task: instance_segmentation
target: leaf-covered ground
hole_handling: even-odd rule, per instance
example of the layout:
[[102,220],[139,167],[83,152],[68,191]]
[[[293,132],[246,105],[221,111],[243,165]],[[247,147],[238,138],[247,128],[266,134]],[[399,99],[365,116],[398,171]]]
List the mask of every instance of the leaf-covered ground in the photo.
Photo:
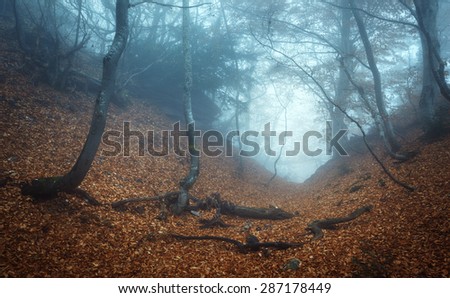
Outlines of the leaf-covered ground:
[[[197,217],[188,214],[178,217],[171,216],[165,221],[156,219],[160,211],[158,204],[152,203],[135,204],[123,212],[112,210],[110,203],[123,198],[157,195],[177,190],[179,181],[186,173],[188,164],[185,159],[171,155],[166,157],[138,156],[134,147],[130,157],[104,157],[99,152],[82,187],[103,204],[94,207],[71,195],[63,195],[52,201],[36,204],[28,197],[21,195],[17,183],[35,178],[63,174],[73,165],[84,142],[90,121],[95,95],[76,91],[69,94],[56,91],[36,80],[32,72],[26,70],[21,56],[12,42],[0,42],[0,111],[1,131],[0,170],[2,185],[0,189],[0,276],[7,277],[315,277],[449,277],[450,214],[450,137],[428,144],[422,143],[418,129],[408,131],[405,147],[420,153],[411,160],[397,165],[376,146],[378,152],[390,170],[398,177],[417,188],[412,193],[390,182],[367,152],[355,153],[345,159],[335,160],[320,168],[315,175],[304,184],[294,185],[276,179],[268,186],[264,185],[272,175],[247,159],[242,177],[236,176],[237,162],[231,158],[202,159],[201,176],[191,193],[201,198],[218,191],[223,198],[237,204],[258,207],[276,206],[300,214],[293,219],[280,221],[242,219],[230,216],[222,216],[229,228],[200,229]],[[212,241],[181,241],[170,238],[168,234],[224,236],[244,241],[243,227],[252,224],[251,232],[262,241],[305,242],[303,247],[280,251],[240,253],[230,244]],[[151,105],[137,101],[125,111],[110,106],[107,129],[121,129],[123,121],[131,121],[133,128],[142,131],[168,129],[172,123]],[[326,230],[323,240],[314,241],[304,232],[308,223],[316,219],[345,216],[356,209],[369,204],[374,205],[373,210],[350,222],[339,225],[337,230]],[[297,270],[287,269],[286,264],[292,258],[300,259],[301,265]],[[206,212],[201,217],[211,218],[213,214]]]

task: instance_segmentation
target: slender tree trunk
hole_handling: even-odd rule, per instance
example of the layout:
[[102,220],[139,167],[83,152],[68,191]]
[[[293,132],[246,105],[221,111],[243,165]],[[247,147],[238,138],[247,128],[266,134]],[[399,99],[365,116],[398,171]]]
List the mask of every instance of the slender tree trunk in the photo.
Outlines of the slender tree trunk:
[[381,120],[383,130],[381,131],[383,138],[385,138],[389,146],[388,150],[392,150],[394,152],[398,151],[400,147],[399,143],[396,141],[393,130],[393,127],[386,109],[382,89],[381,80],[381,76],[376,63],[372,47],[366,30],[365,25],[360,13],[356,8],[355,1],[353,0],[349,0],[350,7],[352,8],[353,15],[357,24],[361,39],[363,43],[365,50],[369,66],[372,73],[374,85],[375,97],[377,107]]
[[162,18],[163,12],[162,13],[162,9],[160,6],[156,5],[154,8],[153,14],[152,17],[151,30],[148,35],[147,38],[148,41],[154,44],[157,44],[158,31],[158,27]]
[[20,47],[26,54],[30,54],[30,49],[25,40],[24,23],[24,22],[21,15],[19,11],[19,6],[17,2],[19,1],[15,0],[12,0],[13,10],[15,22],[15,29],[16,37]]
[[194,136],[195,122],[192,110],[191,96],[192,82],[192,59],[191,52],[190,29],[190,17],[189,0],[183,0],[183,44],[184,66],[184,75],[185,77],[183,95],[183,100],[185,119],[188,129],[188,139],[190,158],[190,166],[188,174],[180,183],[181,188],[177,203],[173,210],[175,214],[180,214],[188,204],[188,193],[191,187],[193,186],[197,179],[200,171],[199,160],[200,159],[199,152],[196,152],[195,147],[195,138]]
[[44,196],[47,195],[53,195],[59,192],[69,192],[77,188],[82,182],[90,168],[100,143],[103,132],[105,127],[108,108],[111,97],[113,95],[116,76],[117,66],[119,60],[125,47],[128,36],[128,10],[129,0],[117,0],[116,5],[116,33],[112,44],[108,52],[103,59],[103,72],[101,85],[101,89],[96,99],[94,111],[88,136],[83,148],[76,162],[70,171],[65,175],[61,177],[53,177],[33,180],[31,185],[26,185],[22,188],[23,194]]
[[[69,73],[72,68],[74,59],[75,59],[76,51],[72,52],[67,58],[67,62],[63,70],[59,75],[57,86],[57,88],[63,90],[65,89],[67,84],[67,80],[69,76]],[[79,44],[79,39],[81,24],[82,10],[83,0],[77,0],[76,5],[77,3],[77,18],[76,25],[75,40],[73,45],[73,49],[74,49],[78,48]]]
[[[242,143],[240,137],[240,116],[239,118],[241,112],[240,107],[240,87],[239,85],[241,80],[240,75],[239,66],[235,51],[230,29],[228,23],[228,21],[223,3],[223,0],[220,0],[220,5],[222,17],[224,21],[225,28],[228,41],[231,45],[232,51],[232,57],[234,65],[236,82],[235,86],[236,90],[235,103],[235,127],[238,134],[238,148],[240,153],[242,150]],[[237,172],[239,177],[241,177],[243,173],[243,162],[241,154],[238,154],[238,168]]]

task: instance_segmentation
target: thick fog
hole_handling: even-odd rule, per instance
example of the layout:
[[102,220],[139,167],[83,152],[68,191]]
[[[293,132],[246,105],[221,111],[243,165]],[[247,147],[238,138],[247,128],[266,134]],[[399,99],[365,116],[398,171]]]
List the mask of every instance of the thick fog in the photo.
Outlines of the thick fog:
[[[181,1],[131,1],[129,12],[129,25],[130,33],[125,51],[120,61],[114,103],[123,108],[133,103],[131,98],[151,103],[175,122],[184,120],[182,97],[184,78],[182,39],[182,9],[189,9],[191,14],[190,33],[192,60],[192,103],[196,127],[204,130],[217,130],[225,135],[231,131],[240,131],[240,142],[236,136],[232,141],[236,150],[252,151],[249,155],[270,171],[290,181],[303,182],[320,166],[334,155],[341,154],[337,148],[327,148],[327,135],[333,137],[341,130],[347,131],[338,140],[345,151],[351,138],[361,138],[362,132],[355,122],[367,133],[380,134],[384,109],[389,117],[420,117],[418,101],[422,88],[423,50],[413,4],[395,0],[373,1],[295,1],[283,0],[261,1],[235,1],[231,0],[191,1],[190,7],[183,7]],[[17,0],[15,9],[9,2],[3,2],[2,13],[19,16],[30,30],[22,36],[22,44],[32,50],[43,64],[51,65],[54,46],[60,58],[58,67],[82,74],[89,80],[99,80],[101,75],[101,60],[111,44],[115,31],[115,0],[21,1]],[[450,54],[449,1],[439,1],[437,31],[440,42],[439,51],[443,61],[448,61]],[[90,55],[92,70],[79,69],[77,63],[80,56],[73,59],[65,58],[76,49],[79,55]],[[377,100],[376,78],[373,63],[377,66],[381,85],[383,106]],[[49,75],[49,81],[57,85],[67,83]],[[369,44],[362,39],[364,28]],[[361,19],[360,25],[355,18],[355,10]],[[79,88],[77,84],[63,87]],[[256,141],[260,150],[254,150]],[[370,55],[375,59],[370,63]]]

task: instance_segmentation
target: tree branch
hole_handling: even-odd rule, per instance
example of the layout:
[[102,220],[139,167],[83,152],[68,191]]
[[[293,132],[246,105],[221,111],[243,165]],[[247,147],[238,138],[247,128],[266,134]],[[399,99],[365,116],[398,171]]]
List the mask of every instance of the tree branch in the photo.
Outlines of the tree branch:
[[327,101],[343,113],[350,121],[356,125],[362,134],[364,142],[370,153],[380,166],[390,179],[399,185],[410,191],[414,191],[415,188],[401,181],[394,177],[392,173],[387,169],[379,158],[369,145],[367,141],[367,137],[365,132],[361,125],[341,107],[334,102],[322,86],[313,75],[308,72],[294,59],[283,52],[276,49],[268,45],[263,43],[253,34],[252,34],[255,39],[258,43],[264,47],[268,48],[281,55],[290,61],[308,77],[312,80],[319,89],[324,96]]
[[[366,10],[359,8],[354,8],[355,9],[353,10],[359,11],[373,18],[384,21],[397,24],[414,27],[414,28],[419,29],[419,28],[416,24],[404,21],[403,21],[392,19],[385,18],[371,13]],[[337,8],[342,9],[352,10],[353,8],[344,6],[325,1],[321,1],[324,3]]]
[[209,2],[205,3],[201,3],[196,5],[183,6],[168,4],[163,3],[155,1],[149,0],[146,0],[135,3],[131,3],[129,4],[129,8],[132,8],[142,4],[148,3],[153,4],[159,5],[164,7],[175,8],[184,9],[188,9],[200,7],[205,5],[209,5],[213,4]]

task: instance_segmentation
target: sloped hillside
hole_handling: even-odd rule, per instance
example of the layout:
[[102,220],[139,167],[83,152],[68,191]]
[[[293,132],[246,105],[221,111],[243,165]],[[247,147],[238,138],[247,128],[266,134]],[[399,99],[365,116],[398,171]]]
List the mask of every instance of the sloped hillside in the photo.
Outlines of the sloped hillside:
[[[56,91],[37,81],[24,65],[21,54],[14,50],[16,45],[2,35],[0,45],[0,97],[1,131],[0,170],[2,184],[0,190],[0,275],[4,277],[308,277],[449,277],[449,260],[450,138],[446,137],[429,144],[421,143],[419,130],[410,130],[405,148],[419,151],[418,155],[408,162],[395,164],[377,148],[376,149],[393,174],[417,188],[412,193],[392,183],[366,151],[329,162],[304,184],[296,185],[275,179],[268,187],[264,184],[272,176],[250,160],[245,160],[245,170],[242,176],[237,176],[237,162],[232,158],[204,158],[201,162],[201,176],[191,193],[203,198],[218,191],[224,199],[240,205],[262,207],[274,205],[299,215],[291,219],[277,221],[245,219],[223,215],[223,220],[231,226],[226,228],[200,229],[197,217],[190,214],[159,220],[160,206],[154,202],[136,204],[121,213],[112,209],[111,202],[125,198],[157,195],[176,190],[188,167],[186,159],[171,155],[166,157],[138,156],[135,141],[129,157],[107,157],[101,154],[102,146],[82,187],[101,202],[102,206],[92,206],[71,195],[62,195],[56,199],[38,204],[20,193],[18,183],[35,178],[63,174],[75,161],[86,137],[95,95],[76,91],[69,93]],[[106,130],[122,130],[123,121],[130,121],[133,129],[143,131],[169,129],[172,123],[153,107],[134,99],[134,104],[124,111],[111,105]],[[262,241],[304,242],[302,247],[281,250],[241,253],[231,244],[215,241],[183,241],[170,238],[169,234],[222,236],[244,241],[244,226],[251,226],[252,233]],[[322,239],[313,242],[305,230],[310,221],[331,217],[341,217],[365,205],[373,205],[373,210],[352,221],[338,225],[336,230],[326,230]],[[301,261],[300,267],[295,270],[286,265],[293,257]],[[211,218],[213,213],[203,212],[201,218]]]

